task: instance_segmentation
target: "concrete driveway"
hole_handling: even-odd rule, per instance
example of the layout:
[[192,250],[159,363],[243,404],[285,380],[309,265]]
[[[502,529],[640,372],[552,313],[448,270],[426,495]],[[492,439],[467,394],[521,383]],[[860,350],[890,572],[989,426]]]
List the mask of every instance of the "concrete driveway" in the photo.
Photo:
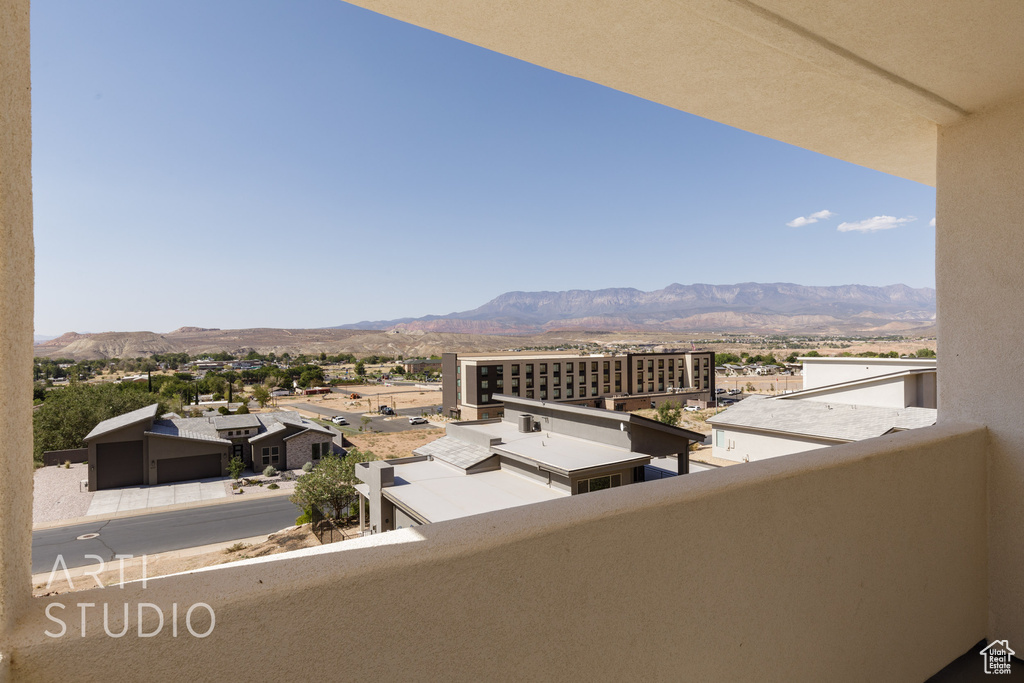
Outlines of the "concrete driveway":
[[94,493],[86,516],[116,513],[186,503],[191,503],[227,497],[226,477],[201,480],[162,485],[122,488],[98,491]]

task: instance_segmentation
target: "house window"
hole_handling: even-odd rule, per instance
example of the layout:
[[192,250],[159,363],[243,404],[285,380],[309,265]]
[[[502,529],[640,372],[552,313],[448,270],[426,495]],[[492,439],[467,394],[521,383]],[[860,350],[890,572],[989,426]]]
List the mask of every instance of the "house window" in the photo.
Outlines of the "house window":
[[715,447],[724,447],[724,430],[715,430]]
[[581,480],[577,481],[577,494],[582,494],[621,486],[621,474],[615,474]]
[[489,419],[489,413],[485,412],[481,413],[481,419],[485,419],[483,420]]
[[330,442],[312,443],[312,460],[318,460],[322,457],[328,455],[330,452]]
[[262,465],[268,465],[275,464],[279,462],[280,451],[278,446],[271,447],[262,447]]
[[233,431],[229,431],[228,434],[229,437],[234,435],[234,433]]

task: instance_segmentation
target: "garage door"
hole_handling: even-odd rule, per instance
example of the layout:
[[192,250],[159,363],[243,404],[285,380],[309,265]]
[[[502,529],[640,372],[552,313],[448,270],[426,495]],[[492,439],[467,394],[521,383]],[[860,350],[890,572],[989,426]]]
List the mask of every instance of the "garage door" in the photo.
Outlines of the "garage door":
[[96,469],[97,489],[106,489],[127,486],[137,486],[143,484],[143,441],[134,441],[97,444]]
[[173,458],[162,459],[157,461],[157,483],[161,484],[222,476],[221,461],[221,454],[210,454]]

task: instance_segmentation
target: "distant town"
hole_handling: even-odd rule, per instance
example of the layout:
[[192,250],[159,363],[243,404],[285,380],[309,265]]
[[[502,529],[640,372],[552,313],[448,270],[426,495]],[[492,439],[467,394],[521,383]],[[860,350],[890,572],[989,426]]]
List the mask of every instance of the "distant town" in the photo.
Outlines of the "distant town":
[[[730,337],[663,341],[582,341],[553,348],[522,346],[491,352],[444,351],[424,357],[333,352],[158,353],[130,359],[35,358],[34,371],[36,490],[35,522],[40,531],[143,514],[199,514],[194,510],[230,502],[274,511],[263,527],[220,524],[220,548],[186,565],[278,552],[623,486],[684,476],[935,424],[936,358],[933,339],[735,335]],[[192,542],[185,537],[150,549],[157,554],[177,555]],[[181,569],[181,563],[165,559],[162,572]]]

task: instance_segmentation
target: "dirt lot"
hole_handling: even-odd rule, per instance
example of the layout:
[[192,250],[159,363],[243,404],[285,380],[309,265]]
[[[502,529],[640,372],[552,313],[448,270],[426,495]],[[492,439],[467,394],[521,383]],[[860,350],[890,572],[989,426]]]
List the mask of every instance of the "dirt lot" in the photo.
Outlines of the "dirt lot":
[[444,435],[444,429],[418,429],[408,431],[389,433],[364,433],[346,434],[346,438],[350,441],[361,451],[370,451],[379,459],[392,459],[412,456],[412,450],[437,439]]
[[[359,385],[343,387],[345,393],[308,396],[284,397],[278,399],[278,407],[286,410],[291,403],[307,403],[343,411],[364,412],[376,411],[378,404],[387,404],[396,409],[413,408],[424,408],[441,404],[441,392],[409,386]],[[348,399],[350,392],[360,394],[360,399]]]

